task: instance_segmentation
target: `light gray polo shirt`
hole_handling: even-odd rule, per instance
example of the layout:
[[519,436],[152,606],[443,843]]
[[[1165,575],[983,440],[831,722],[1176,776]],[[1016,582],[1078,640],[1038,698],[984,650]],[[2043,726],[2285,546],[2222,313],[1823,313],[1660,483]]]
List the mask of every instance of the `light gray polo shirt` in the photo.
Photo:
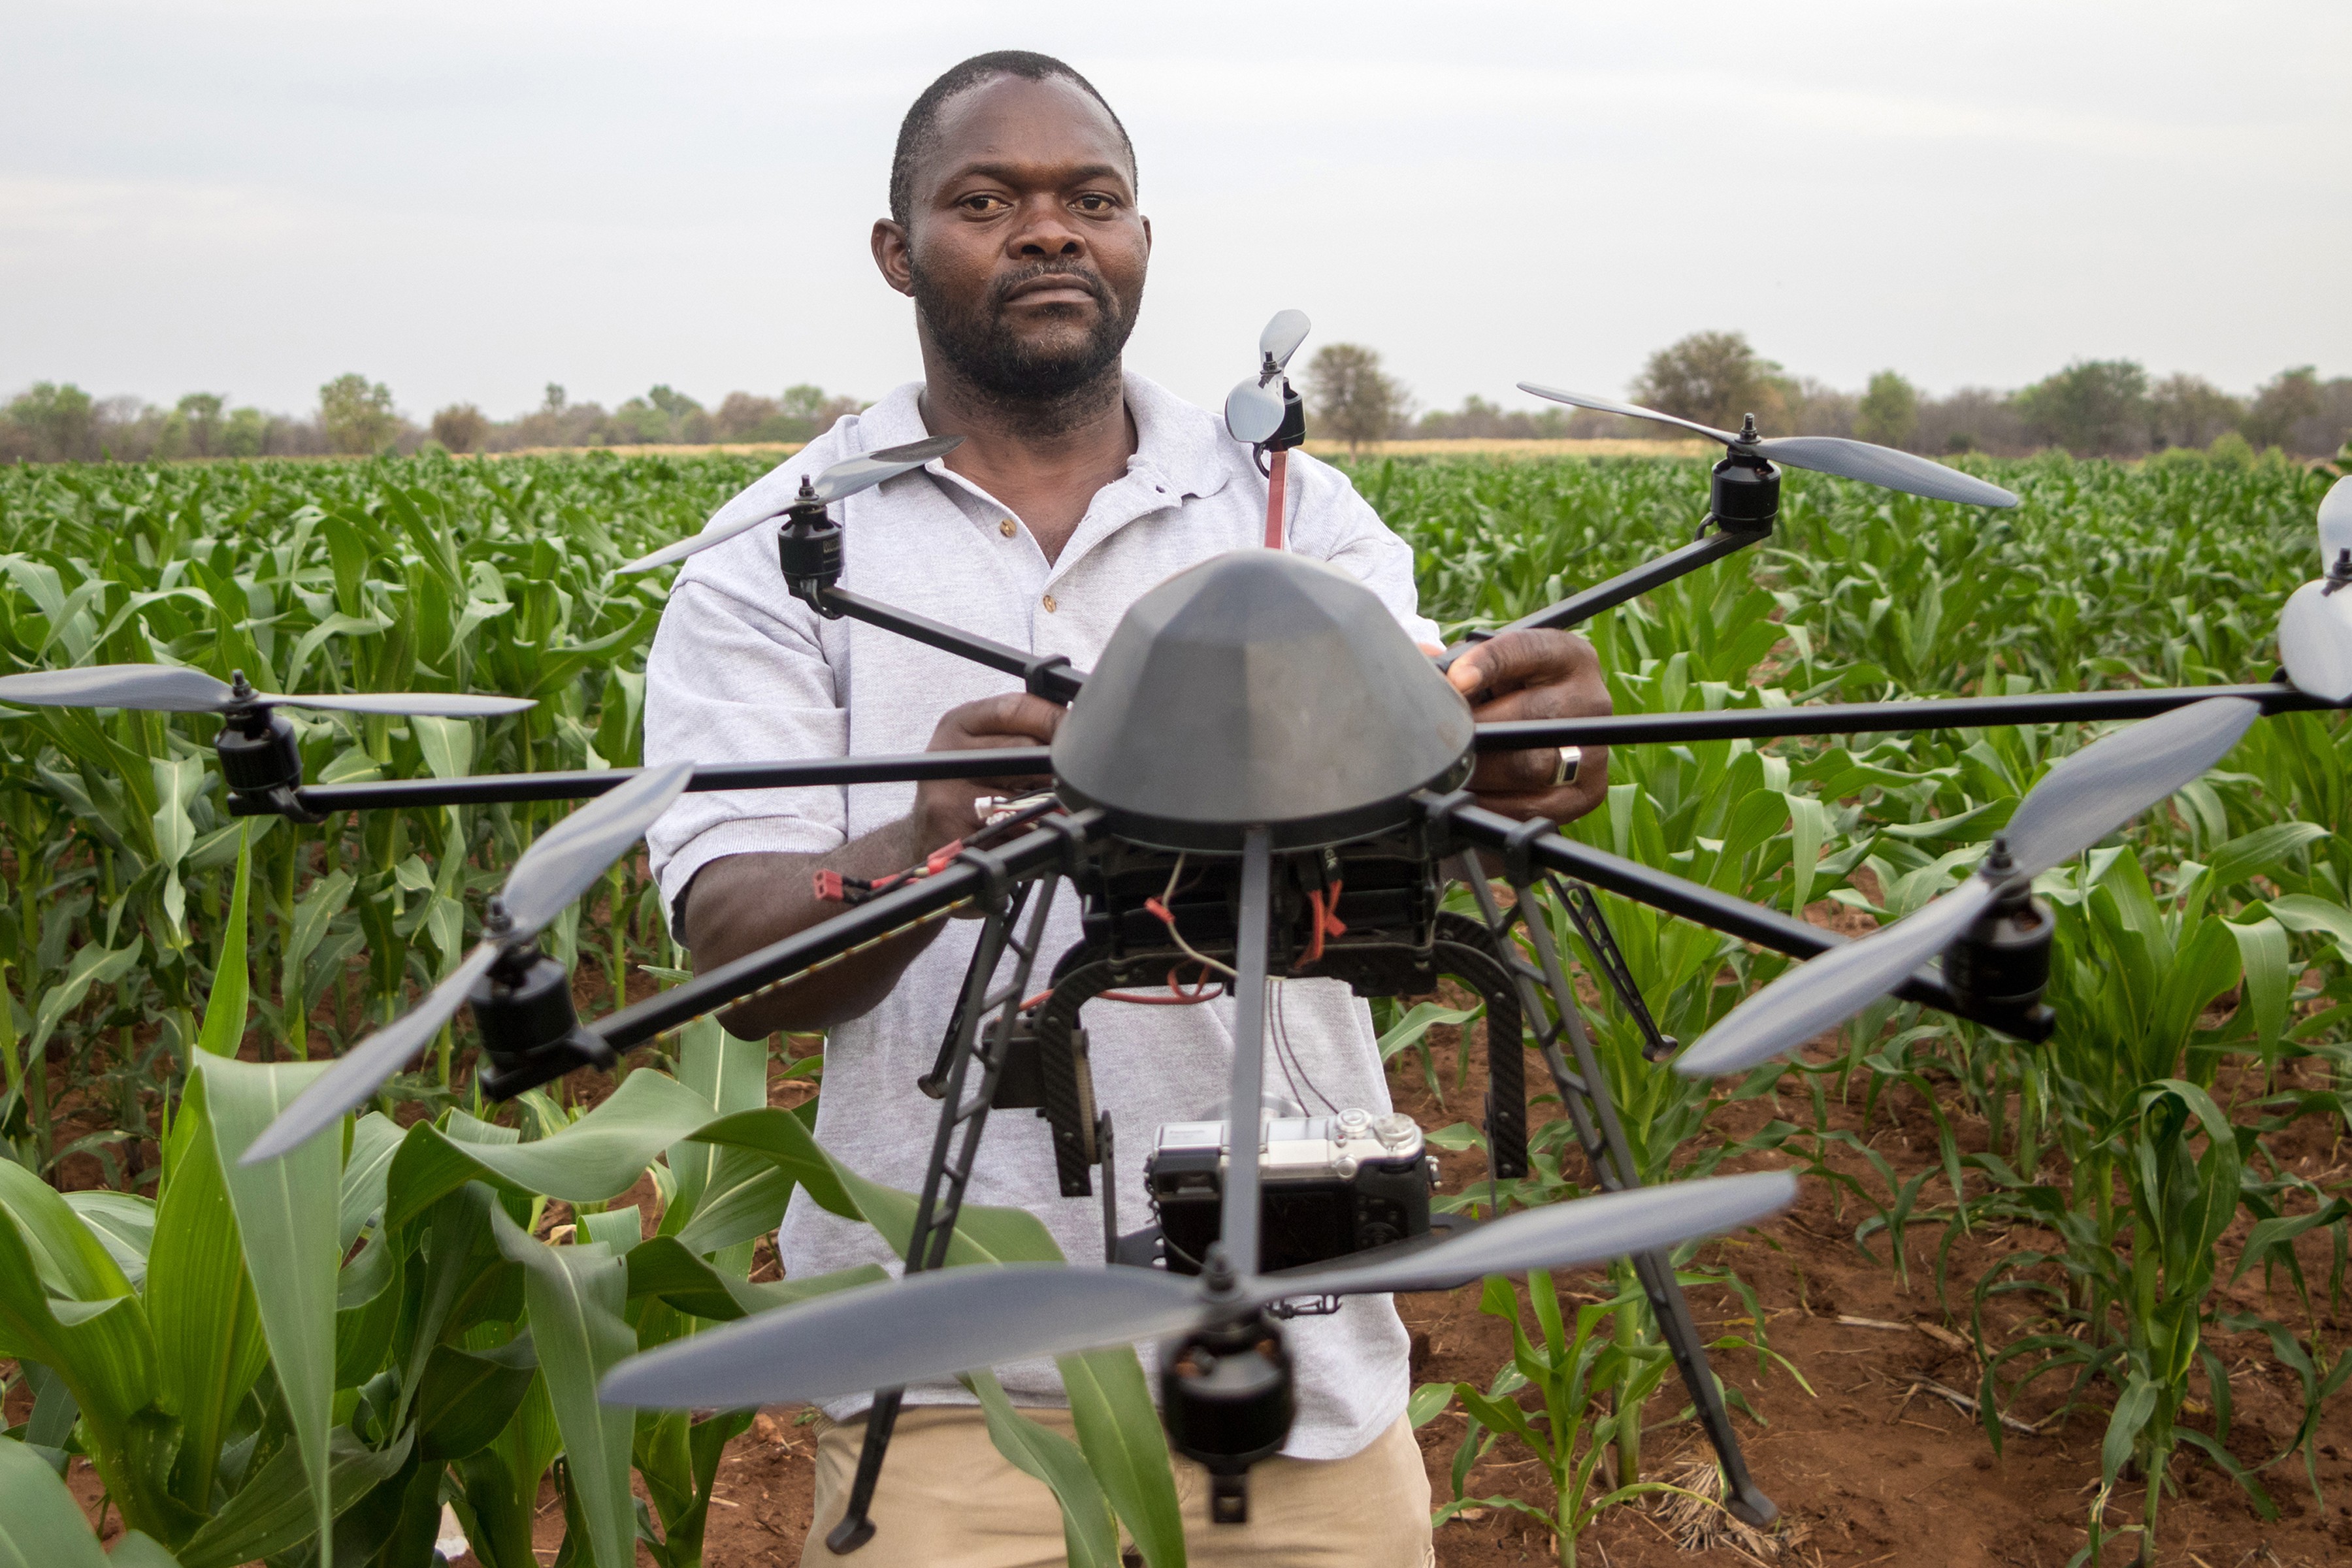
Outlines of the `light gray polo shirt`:
[[[1004,643],[1091,668],[1129,604],[1173,574],[1217,554],[1263,544],[1267,481],[1213,416],[1130,374],[1125,386],[1139,444],[1124,477],[1100,489],[1058,560],[1050,563],[1011,510],[937,462],[835,505],[845,531],[845,587]],[[679,571],[648,660],[645,761],[712,763],[921,752],[950,707],[1018,688],[1018,679],[849,619],[825,621],[786,592],[772,529],[761,527],[692,558]],[[876,1009],[831,1031],[815,1134],[834,1155],[872,1180],[919,1191],[940,1108],[915,1087],[931,1066],[977,936],[971,922],[952,921]],[[1140,1168],[1160,1124],[1199,1118],[1223,1098],[1230,1070],[1232,1005],[1225,999],[1186,1008],[1095,1003],[1085,1013],[1098,1102],[1114,1116],[1120,1227],[1133,1231],[1150,1218]],[[827,851],[906,815],[915,797],[911,783],[694,795],[683,795],[647,834],[654,872],[669,906],[705,863],[734,853]],[[1318,1459],[1358,1453],[1404,1410],[1407,1339],[1388,1298],[1352,1298],[1337,1315],[1295,1320],[1287,1332],[1298,1372],[1298,1415],[1286,1453]],[[1268,1049],[1267,1084],[1318,1114],[1351,1106],[1390,1109],[1367,1007],[1335,981],[1279,984],[1282,1051]],[[1417,616],[1412,554],[1335,468],[1293,452],[1286,509],[1290,549],[1338,564],[1365,583],[1419,641],[1436,641],[1435,625]],[[1099,1201],[1060,1196],[1046,1122],[1024,1110],[990,1119],[968,1201],[1027,1208],[1045,1219],[1073,1264],[1100,1265]],[[836,426],[730,501],[713,522],[782,509],[803,476],[860,453],[924,437],[917,383]],[[795,1194],[778,1237],[786,1272],[801,1277],[895,1258],[873,1230],[830,1215]],[[1055,1369],[1045,1361],[998,1369],[1016,1401],[1061,1403]],[[1065,885],[1050,923],[1038,975],[1079,938],[1076,900]],[[911,1402],[971,1402],[953,1384],[908,1391]],[[837,1419],[863,1409],[856,1398],[828,1407]]]

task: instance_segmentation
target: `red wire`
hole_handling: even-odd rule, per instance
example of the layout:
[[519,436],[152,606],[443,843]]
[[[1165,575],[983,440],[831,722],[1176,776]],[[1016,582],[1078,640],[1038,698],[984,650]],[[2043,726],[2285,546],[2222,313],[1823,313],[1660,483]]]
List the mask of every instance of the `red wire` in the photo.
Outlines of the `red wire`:
[[1285,548],[1284,513],[1286,486],[1286,449],[1277,449],[1271,454],[1265,547],[1277,551]]
[[1300,961],[1310,964],[1323,957],[1325,937],[1344,935],[1349,928],[1336,917],[1336,908],[1343,885],[1336,881],[1329,889],[1328,907],[1325,895],[1320,889],[1309,889],[1307,896],[1310,905],[1311,916],[1309,943]]
[[[1177,979],[1179,966],[1170,969],[1167,982],[1169,994],[1104,991],[1088,999],[1142,1005],[1189,1005],[1214,1000],[1219,993],[1211,987],[1208,972],[1204,967],[1193,991],[1184,992]],[[1033,1008],[1048,999],[1053,994],[1049,988],[1022,1003],[1022,1010]]]

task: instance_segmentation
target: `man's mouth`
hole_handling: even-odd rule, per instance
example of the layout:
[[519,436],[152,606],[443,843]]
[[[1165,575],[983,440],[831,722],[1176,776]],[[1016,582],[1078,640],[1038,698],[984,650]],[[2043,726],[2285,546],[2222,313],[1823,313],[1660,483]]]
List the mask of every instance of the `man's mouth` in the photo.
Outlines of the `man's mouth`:
[[1055,272],[1026,279],[1009,287],[1002,297],[1006,305],[1017,301],[1031,305],[1099,304],[1100,295],[1097,287],[1084,276],[1065,272]]

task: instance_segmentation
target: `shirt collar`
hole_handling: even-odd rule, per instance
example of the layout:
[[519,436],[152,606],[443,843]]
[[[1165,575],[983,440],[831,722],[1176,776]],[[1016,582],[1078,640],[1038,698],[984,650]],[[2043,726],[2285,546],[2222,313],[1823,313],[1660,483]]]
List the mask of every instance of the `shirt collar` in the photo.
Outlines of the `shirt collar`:
[[[1124,397],[1137,427],[1138,449],[1130,460],[1130,471],[1142,467],[1166,478],[1181,496],[1201,497],[1214,494],[1226,484],[1231,474],[1222,448],[1228,439],[1216,417],[1139,374],[1129,371],[1124,377]],[[924,383],[910,382],[895,388],[859,416],[861,446],[868,451],[921,439],[929,434],[922,420],[919,400]],[[943,460],[935,459],[926,468],[937,476],[948,473]]]

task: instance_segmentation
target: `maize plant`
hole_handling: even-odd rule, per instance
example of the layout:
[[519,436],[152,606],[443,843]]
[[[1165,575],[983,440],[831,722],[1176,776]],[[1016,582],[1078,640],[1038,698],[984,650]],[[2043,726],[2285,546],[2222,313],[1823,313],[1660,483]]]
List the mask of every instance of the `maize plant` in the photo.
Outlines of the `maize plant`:
[[[522,1128],[495,1125],[453,1107],[404,1130],[376,1110],[251,1170],[237,1156],[324,1064],[238,1060],[248,1005],[244,932],[251,857],[238,858],[230,927],[152,1199],[105,1190],[62,1195],[19,1165],[0,1161],[0,1354],[16,1359],[37,1394],[27,1421],[0,1440],[0,1546],[27,1563],[105,1561],[60,1477],[70,1453],[87,1457],[134,1539],[134,1561],[215,1568],[247,1563],[427,1568],[446,1502],[487,1568],[529,1568],[543,1483],[553,1471],[563,1506],[566,1562],[629,1568],[641,1542],[664,1568],[697,1565],[720,1454],[753,1413],[635,1412],[598,1403],[597,1383],[621,1359],[717,1323],[882,1277],[872,1265],[814,1279],[751,1283],[751,1239],[774,1228],[796,1187],[834,1214],[871,1224],[903,1247],[916,1200],[839,1167],[811,1139],[803,1114],[770,1106],[765,1042],[728,1040],[709,1020],[688,1029],[677,1073],[635,1072],[595,1109],[576,1116],[534,1092],[520,1100]],[[1066,1508],[1118,1562],[1115,1516],[1159,1564],[1182,1562],[1174,1490],[1139,1363],[1123,1349],[1066,1358],[1065,1377],[1091,1394],[1076,1445],[1003,1409],[1003,1442],[1050,1460]],[[948,1263],[1059,1260],[1041,1221],[1021,1210],[968,1209]],[[612,1204],[651,1173],[659,1217]],[[568,1205],[572,1222],[551,1228],[549,1202]]]

